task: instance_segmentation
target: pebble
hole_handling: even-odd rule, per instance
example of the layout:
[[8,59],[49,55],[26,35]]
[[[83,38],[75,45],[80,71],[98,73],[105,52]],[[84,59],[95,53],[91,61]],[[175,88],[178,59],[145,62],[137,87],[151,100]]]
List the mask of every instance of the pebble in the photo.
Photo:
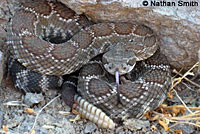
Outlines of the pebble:
[[94,123],[90,122],[88,122],[85,126],[84,133],[87,134],[94,132],[97,128],[97,127]]
[[59,122],[60,124],[61,125],[63,126],[61,127],[56,127],[55,131],[57,131],[54,133],[59,134],[78,134],[78,132],[76,132],[74,127],[73,127],[72,123],[71,123],[66,119],[64,119]]
[[182,130],[182,133],[185,134],[193,134],[195,130],[194,129],[191,125],[187,124],[180,124],[176,125],[175,129],[178,130]]
[[150,122],[147,120],[146,120],[132,119],[134,118],[130,119],[129,119],[125,121],[124,120],[124,125],[129,129],[133,131],[134,130],[138,130],[145,129],[149,127],[150,129]]
[[71,108],[70,107],[66,105],[65,108],[65,112],[70,112],[71,110]]
[[122,126],[116,128],[116,133],[119,134],[125,134],[125,131],[124,131]]
[[44,100],[44,96],[40,93],[41,94],[31,93],[26,93],[24,100],[24,103],[30,106],[31,106],[35,104],[37,104]]

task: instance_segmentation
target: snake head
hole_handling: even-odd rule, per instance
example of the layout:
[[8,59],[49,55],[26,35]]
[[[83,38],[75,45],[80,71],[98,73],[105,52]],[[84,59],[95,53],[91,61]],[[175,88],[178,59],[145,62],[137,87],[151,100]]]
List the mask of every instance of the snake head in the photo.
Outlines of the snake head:
[[116,83],[117,87],[117,91],[118,105],[121,102],[120,99],[119,80],[119,76],[130,72],[134,67],[136,63],[136,57],[133,51],[127,50],[124,47],[125,44],[118,43],[118,44],[112,47],[109,51],[104,54],[102,60],[104,67],[110,74],[115,75]]
[[124,48],[124,44],[118,44],[113,47],[107,52],[104,54],[102,60],[104,67],[110,74],[115,75],[117,70],[120,76],[121,75],[125,74],[131,71],[134,67],[136,63],[136,57],[133,51],[127,50]]

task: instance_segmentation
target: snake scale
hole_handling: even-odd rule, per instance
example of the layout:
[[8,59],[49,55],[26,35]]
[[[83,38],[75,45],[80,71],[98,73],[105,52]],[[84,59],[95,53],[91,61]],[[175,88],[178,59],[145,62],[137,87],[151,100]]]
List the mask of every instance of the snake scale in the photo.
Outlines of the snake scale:
[[[111,119],[116,120],[126,117],[140,118],[146,112],[156,108],[160,104],[164,101],[169,88],[171,84],[171,78],[170,69],[166,57],[160,53],[156,34],[150,28],[145,25],[125,22],[115,23],[101,23],[95,24],[88,19],[85,15],[78,15],[72,10],[61,3],[56,1],[36,0],[20,0],[20,9],[16,11],[8,26],[8,35],[7,37],[8,49],[11,55],[8,61],[8,67],[11,78],[17,88],[24,90],[26,92],[38,92],[61,87],[63,79],[62,75],[69,75],[74,72],[79,71],[78,82],[74,77],[69,77],[62,87],[62,97],[64,101],[75,109],[83,116],[103,127],[113,128],[114,124]],[[103,54],[99,60],[93,58]]]

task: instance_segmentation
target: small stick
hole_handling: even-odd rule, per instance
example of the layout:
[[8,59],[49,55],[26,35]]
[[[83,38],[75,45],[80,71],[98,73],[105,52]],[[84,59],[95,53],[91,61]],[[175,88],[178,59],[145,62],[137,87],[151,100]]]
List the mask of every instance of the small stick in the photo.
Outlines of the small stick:
[[173,89],[173,93],[174,91],[175,93],[178,98],[188,111],[192,114],[194,114],[187,106],[181,98],[176,91],[176,90]]
[[[192,84],[200,88],[200,85],[192,81],[186,77],[183,78]],[[173,72],[181,76],[182,78],[183,76],[183,75],[175,70],[173,70]]]
[[190,122],[176,122],[176,123],[170,126],[169,128],[170,130],[173,126],[174,127],[179,124],[187,124],[192,125],[198,127],[200,127],[200,125]]
[[181,82],[183,78],[184,78],[188,75],[191,74],[191,69],[192,71],[195,67],[199,66],[200,62],[198,62],[192,66],[181,78],[180,76],[180,80],[179,78],[177,82],[175,78],[175,80],[171,88],[172,89],[173,88]]
[[191,74],[191,69],[192,71],[195,67],[199,66],[199,64],[200,62],[198,62],[192,66],[181,78],[176,81],[177,80],[174,80],[172,85],[171,90],[172,88],[174,93],[175,91],[175,93],[178,98],[189,112],[192,114],[194,114],[187,106],[183,101],[178,94],[173,88],[181,82],[183,78],[184,78],[188,75]]
[[[160,105],[162,106],[158,106],[165,109],[171,109],[175,107],[178,108],[186,108],[182,105],[176,105],[168,106],[164,106]],[[194,110],[200,110],[200,107],[188,107],[189,109]]]
[[[173,125],[169,127],[169,129],[179,124],[186,124],[193,125],[199,127],[200,127],[200,125],[187,121],[190,119],[186,119],[182,118],[182,120],[180,117],[180,120],[178,119],[179,117],[175,118],[171,117],[168,117],[160,113],[153,111],[153,113],[161,117],[162,118],[163,118],[170,121],[170,122],[174,122],[176,124],[173,124]],[[197,120],[200,118],[196,117],[198,118],[196,118],[192,120]],[[186,120],[184,123],[183,120]]]

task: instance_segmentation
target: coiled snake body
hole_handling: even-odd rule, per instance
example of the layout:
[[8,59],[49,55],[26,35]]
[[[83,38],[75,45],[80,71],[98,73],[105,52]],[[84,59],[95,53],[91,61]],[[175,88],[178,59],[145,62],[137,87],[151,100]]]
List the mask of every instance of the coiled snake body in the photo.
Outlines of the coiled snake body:
[[[84,15],[78,15],[73,11],[62,4],[58,2],[47,2],[44,0],[36,0],[33,2],[29,0],[20,1],[21,7],[14,15],[9,25],[7,43],[8,41],[10,51],[15,60],[9,60],[8,68],[15,85],[25,91],[30,91],[35,92],[35,88],[42,89],[59,87],[62,82],[61,75],[69,74],[78,70],[84,65],[79,74],[78,91],[84,99],[101,109],[113,119],[122,118],[122,116],[134,117],[138,118],[146,112],[157,107],[166,97],[166,94],[170,85],[170,70],[165,56],[160,53],[156,36],[154,32],[149,28],[143,25],[130,23],[104,23],[94,24],[87,19]],[[94,61],[88,62],[93,58],[100,54],[109,52],[103,56],[103,62]],[[118,72],[120,76],[117,87],[114,81],[116,79],[111,75]],[[73,83],[68,82],[69,87],[77,88]],[[72,96],[65,94],[63,96],[68,98],[67,101]],[[18,66],[12,63],[18,62],[22,64]],[[35,84],[38,85],[31,89],[31,85]],[[51,84],[54,80],[55,85]],[[36,79],[36,82],[30,83]],[[81,106],[82,104],[75,104]]]

